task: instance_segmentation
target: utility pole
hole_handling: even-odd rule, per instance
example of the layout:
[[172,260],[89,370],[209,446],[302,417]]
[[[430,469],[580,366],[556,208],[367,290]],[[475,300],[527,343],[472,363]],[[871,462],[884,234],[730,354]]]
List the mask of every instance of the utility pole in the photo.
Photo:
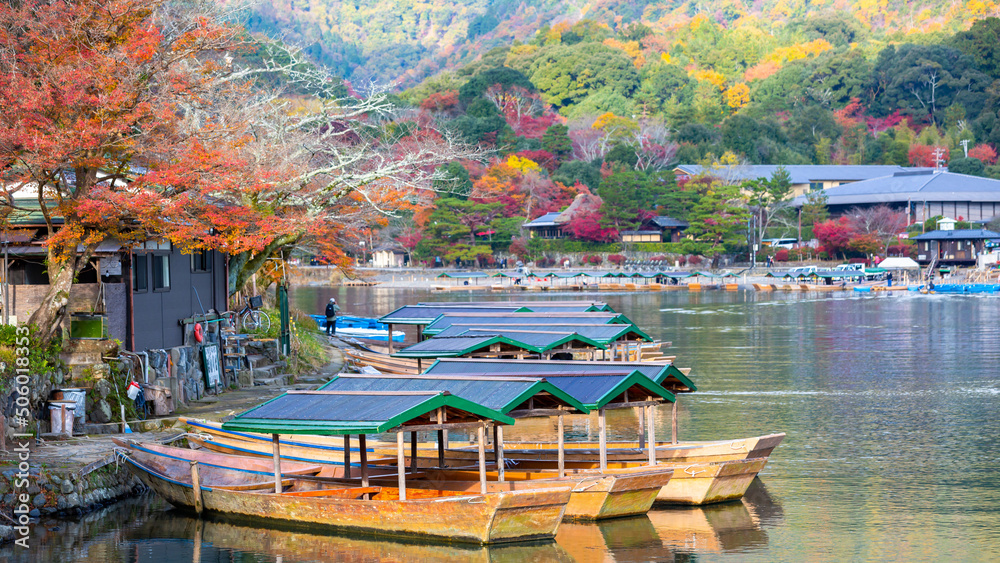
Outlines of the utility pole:
[[964,139],[959,142],[963,146],[965,159],[966,158],[968,158],[968,147],[969,141],[968,139]]

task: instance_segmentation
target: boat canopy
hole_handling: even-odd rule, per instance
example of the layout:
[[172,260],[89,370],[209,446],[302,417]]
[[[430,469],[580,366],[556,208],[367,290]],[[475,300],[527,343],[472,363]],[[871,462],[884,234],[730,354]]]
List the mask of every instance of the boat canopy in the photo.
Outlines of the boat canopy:
[[[549,416],[557,409],[571,409],[586,414],[590,411],[576,399],[540,376],[530,377],[495,377],[472,375],[403,375],[389,374],[381,375],[341,374],[320,388],[322,390],[379,391],[420,391],[425,390],[446,391],[497,411],[518,418],[525,416]],[[559,412],[572,412],[568,410]]]
[[[574,342],[582,344],[578,348],[606,349],[604,345],[575,333],[508,333],[501,335],[494,333],[445,337],[434,337],[403,349],[392,355],[396,357],[418,358],[458,357],[479,352],[508,354],[520,351],[531,353],[542,354]],[[493,345],[500,345],[495,349]]]
[[607,303],[599,301],[576,300],[568,301],[518,301],[505,300],[501,301],[480,301],[458,302],[422,302],[417,304],[424,306],[450,306],[473,307],[495,307],[499,306],[506,307],[523,307],[529,309],[533,312],[615,312]]
[[459,428],[489,420],[503,424],[514,424],[514,418],[445,391],[323,391],[288,391],[279,396],[238,415],[222,425],[223,430],[277,434],[341,435],[368,434],[407,430],[407,427],[437,424],[437,409],[444,409],[445,425]]
[[569,375],[606,372],[629,373],[637,370],[656,383],[675,393],[696,391],[697,387],[690,378],[670,362],[583,361],[579,360],[521,360],[514,362],[507,360],[484,359],[440,358],[425,371],[425,375],[476,374],[488,374],[512,376],[537,375],[548,378],[554,375]]
[[620,324],[635,325],[624,315],[614,313],[594,312],[590,313],[568,312],[519,312],[515,313],[493,312],[466,312],[454,311],[443,314],[425,327],[423,331],[424,335],[434,335],[456,323],[471,324],[483,326],[490,326],[520,324],[555,324],[564,325],[587,324]]
[[506,334],[506,331],[538,331],[561,332],[574,332],[605,345],[624,339],[652,341],[652,338],[633,325],[613,324],[567,324],[561,325],[533,324],[527,323],[498,326],[494,323],[456,323],[438,333],[437,336],[454,336],[473,333],[477,331],[487,330],[500,334]]
[[527,312],[527,308],[516,306],[506,306],[501,303],[488,306],[482,305],[469,306],[465,305],[448,305],[444,306],[434,305],[405,305],[377,319],[381,322],[388,324],[402,324],[425,325],[431,322],[439,316],[446,313],[453,312],[478,313],[509,313],[522,311]]
[[475,278],[485,278],[489,277],[486,273],[482,272],[444,272],[435,277],[440,278],[466,279]]

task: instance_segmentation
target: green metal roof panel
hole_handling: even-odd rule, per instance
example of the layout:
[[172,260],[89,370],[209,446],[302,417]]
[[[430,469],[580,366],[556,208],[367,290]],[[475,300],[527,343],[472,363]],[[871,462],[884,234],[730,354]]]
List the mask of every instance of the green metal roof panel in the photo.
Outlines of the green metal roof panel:
[[448,407],[464,411],[478,417],[508,424],[515,422],[510,417],[489,408],[445,392],[363,392],[325,391],[290,391],[242,413],[222,425],[227,430],[271,433],[328,435],[381,433],[418,418],[441,407]]
[[451,375],[447,376],[409,375],[398,375],[388,374],[375,376],[361,375],[341,375],[319,388],[325,390],[382,391],[445,391],[505,414],[523,405],[529,398],[545,393],[549,394],[559,403],[586,413],[590,411],[583,404],[551,383],[540,377],[490,377]]
[[543,353],[568,342],[577,341],[596,348],[604,349],[605,346],[590,339],[574,333],[531,333],[507,331],[502,335],[495,332],[483,331],[485,332],[445,337],[434,337],[406,348],[393,355],[400,357],[422,358],[427,357],[456,357],[471,353],[497,343],[502,343],[536,353]]
[[572,324],[633,324],[621,314],[606,312],[575,313],[557,312],[524,312],[500,314],[492,313],[479,313],[471,312],[455,312],[445,313],[424,328],[423,334],[430,336],[435,334],[455,323],[476,324],[487,326],[522,324],[557,324],[561,325]]
[[456,323],[436,334],[436,336],[451,336],[465,333],[471,330],[492,330],[499,334],[505,334],[509,331],[548,331],[569,333],[574,332],[602,344],[606,344],[616,341],[623,336],[632,334],[643,340],[650,341],[653,339],[633,325],[613,324],[534,324],[530,323],[495,326],[496,323],[473,324],[467,323]]
[[632,371],[638,371],[661,386],[668,385],[677,392],[697,391],[697,387],[690,378],[670,363],[648,362],[627,362],[544,360],[520,360],[516,361],[488,359],[440,358],[423,373],[430,375],[466,374],[475,375],[485,375],[490,374],[507,376],[538,375],[548,378],[555,375],[575,375],[593,373],[613,373],[626,374]]
[[449,305],[445,306],[427,305],[406,305],[397,309],[378,319],[380,322],[396,324],[428,324],[441,315],[450,312],[479,313],[497,313],[527,311],[523,307],[513,306],[506,306],[499,303],[493,306],[467,306]]

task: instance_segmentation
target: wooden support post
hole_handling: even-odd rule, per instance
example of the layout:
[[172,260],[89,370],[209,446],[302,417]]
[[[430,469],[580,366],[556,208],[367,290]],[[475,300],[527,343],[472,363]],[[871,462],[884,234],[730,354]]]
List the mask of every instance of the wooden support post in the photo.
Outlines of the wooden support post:
[[495,430],[494,447],[498,454],[498,459],[497,463],[498,471],[498,481],[502,482],[505,481],[505,467],[503,451],[503,428],[500,424],[493,427]]
[[392,335],[393,333],[393,326],[391,323],[387,323],[388,333],[387,345],[388,353],[391,355],[394,351]]
[[410,452],[410,468],[411,472],[415,472],[417,468],[417,432],[414,431],[410,433],[411,437]]
[[646,406],[636,408],[638,418],[639,440],[639,449],[644,449],[646,442],[646,435],[645,420]]
[[565,458],[564,435],[564,417],[561,413],[557,418],[558,450],[558,477],[565,477]]
[[282,483],[280,465],[280,456],[279,439],[278,434],[272,434],[273,455],[275,482],[275,490],[276,494],[280,494],[282,491]]
[[194,504],[195,512],[200,516],[203,510],[203,506],[202,495],[198,465],[198,461],[190,461],[190,471],[194,496]]
[[423,325],[422,325],[417,324],[416,327],[417,335],[417,339],[416,337],[417,342],[421,342],[423,339],[423,332],[422,334]]
[[418,372],[421,372],[422,374],[422,363],[421,358],[417,358],[417,366]]
[[672,405],[671,420],[671,444],[677,444],[678,442],[677,405],[676,399]]
[[486,483],[486,471],[485,448],[485,424],[479,426],[477,430],[478,436],[478,450],[479,464],[480,486],[481,494],[486,494],[487,490]]
[[494,461],[494,463],[499,463],[500,459],[500,454],[499,450],[497,446],[498,442],[498,433],[500,432],[498,423],[493,425],[492,446]]
[[607,440],[606,425],[605,408],[600,408],[599,413],[599,465],[602,472],[607,469]]
[[656,465],[656,444],[654,418],[655,406],[650,405],[642,408],[648,409],[646,420],[649,435],[648,452],[649,465]]
[[[445,466],[444,430],[437,430],[438,463],[438,468],[444,468]],[[443,424],[444,417],[442,408],[437,408],[437,424]]]
[[404,449],[404,440],[403,431],[397,431],[397,457],[398,479],[399,500],[406,500],[405,479],[405,475],[406,467]]
[[351,467],[350,444],[350,435],[346,434],[344,436],[344,479],[351,479]]
[[360,433],[359,438],[359,447],[361,470],[361,487],[367,487],[369,482],[368,469],[366,445],[366,435]]

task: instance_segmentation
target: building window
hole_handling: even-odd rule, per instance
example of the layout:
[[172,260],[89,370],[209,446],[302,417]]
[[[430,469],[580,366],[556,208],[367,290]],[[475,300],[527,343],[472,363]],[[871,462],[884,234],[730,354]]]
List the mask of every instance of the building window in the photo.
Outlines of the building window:
[[212,250],[203,250],[194,252],[191,256],[191,270],[193,273],[204,272],[212,272]]
[[929,250],[929,244],[930,243],[926,242],[924,244],[924,250],[927,251]]
[[822,191],[823,189],[823,183],[821,182],[810,182],[809,185],[809,189],[811,192],[816,191]]
[[152,283],[154,291],[169,291],[170,287],[170,255],[151,255],[150,257],[152,264]]
[[133,255],[132,266],[133,292],[146,292],[148,289],[148,269],[147,264],[149,256],[142,254]]

